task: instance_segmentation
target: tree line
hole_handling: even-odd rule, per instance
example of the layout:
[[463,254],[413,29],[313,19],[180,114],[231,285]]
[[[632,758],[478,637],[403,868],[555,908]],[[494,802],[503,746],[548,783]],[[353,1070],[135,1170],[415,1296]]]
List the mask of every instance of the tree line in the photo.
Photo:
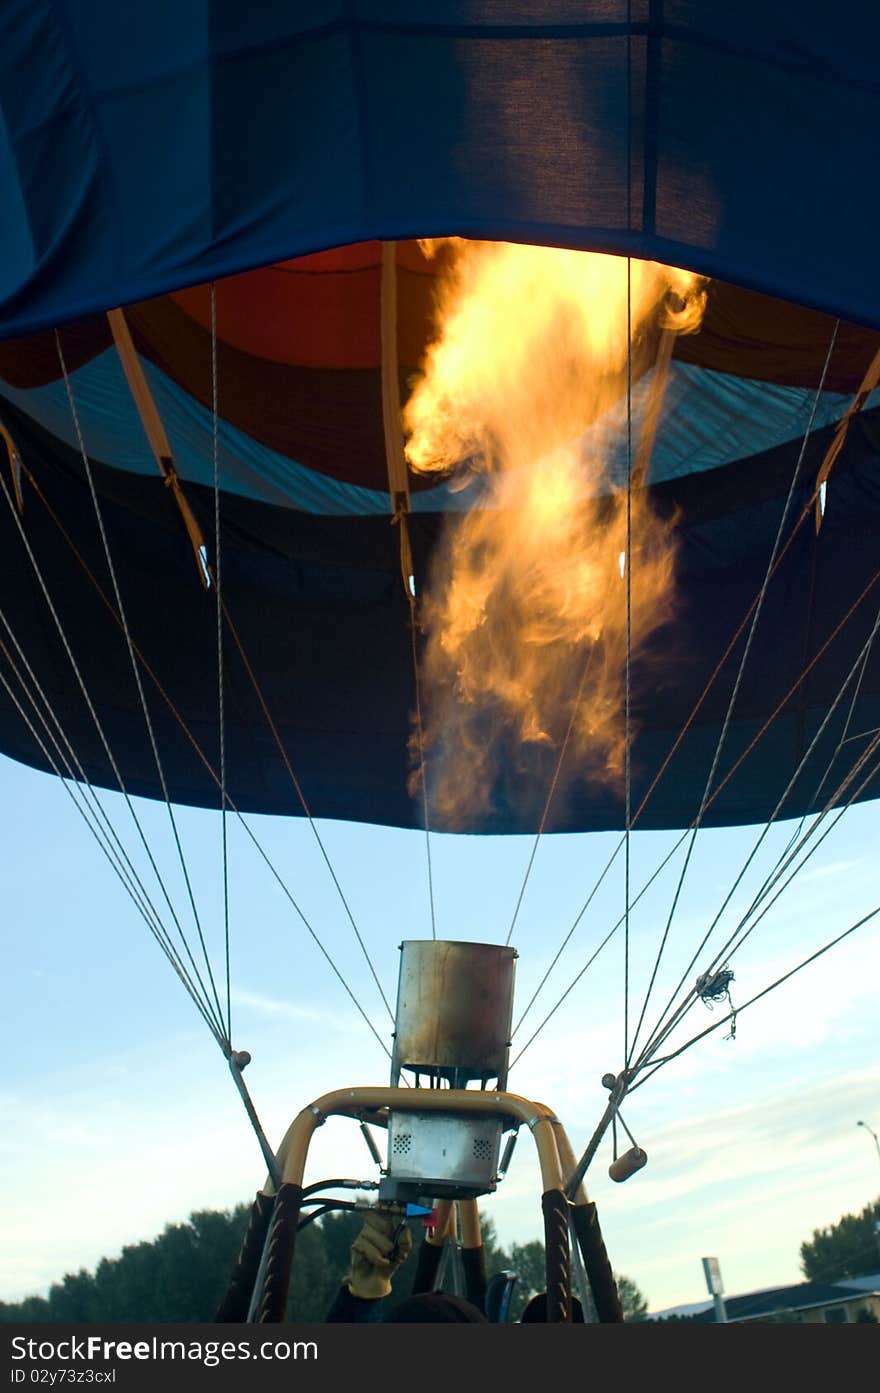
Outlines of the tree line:
[[[125,1246],[118,1258],[103,1258],[92,1273],[83,1269],[52,1285],[46,1297],[33,1296],[16,1303],[0,1303],[0,1322],[211,1322],[216,1311],[238,1252],[251,1206],[242,1204],[231,1210],[193,1212],[185,1223],[169,1224],[156,1239]],[[329,1213],[304,1228],[299,1236],[291,1284],[290,1318],[307,1322],[322,1320],[348,1267],[349,1249],[362,1221],[357,1213]],[[880,1197],[856,1215],[846,1214],[835,1224],[817,1230],[800,1246],[801,1268],[807,1281],[838,1282],[880,1271]],[[511,1316],[516,1320],[529,1297],[544,1287],[543,1245],[537,1240],[504,1248],[498,1241],[491,1219],[482,1219],[488,1274],[506,1270],[518,1274]],[[633,1280],[618,1274],[618,1283],[627,1320],[646,1319],[647,1303]],[[414,1257],[397,1274],[392,1302],[409,1295],[415,1272]]]
[[802,1244],[800,1250],[802,1271],[807,1279],[818,1282],[845,1282],[847,1278],[871,1275],[880,1272],[880,1197],[856,1215],[846,1214],[835,1224],[814,1231],[811,1239]]
[[[125,1246],[118,1258],[103,1258],[92,1272],[82,1269],[51,1285],[47,1296],[31,1296],[18,1303],[0,1303],[0,1322],[212,1322],[237,1256],[251,1207],[243,1204],[227,1211],[205,1210],[192,1213],[185,1223],[168,1224],[156,1239]],[[350,1246],[362,1223],[359,1213],[344,1211],[326,1214],[303,1228],[298,1237],[292,1274],[288,1318],[306,1322],[321,1322],[348,1268]],[[510,1316],[518,1319],[527,1300],[545,1286],[543,1244],[537,1240],[504,1248],[497,1239],[491,1219],[481,1218],[488,1275],[505,1270],[517,1274]],[[648,1305],[635,1283],[623,1275],[617,1278],[627,1320],[644,1320]],[[410,1294],[417,1264],[413,1255],[396,1275],[390,1305]],[[416,1228],[413,1235],[418,1244],[421,1230]]]

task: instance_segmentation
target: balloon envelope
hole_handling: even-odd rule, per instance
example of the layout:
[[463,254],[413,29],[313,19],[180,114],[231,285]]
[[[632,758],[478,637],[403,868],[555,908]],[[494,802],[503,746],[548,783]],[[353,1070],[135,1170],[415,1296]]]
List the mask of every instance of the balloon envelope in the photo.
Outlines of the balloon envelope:
[[[48,5],[12,6],[0,51],[4,143],[0,152],[0,416],[23,460],[21,518],[129,791],[158,797],[160,785],[118,623],[54,333],[55,325],[102,504],[172,799],[216,807],[218,747],[214,595],[203,590],[177,507],[158,474],[103,313],[122,303],[188,499],[212,547],[214,499],[210,279],[216,278],[223,595],[263,697],[228,633],[226,722],[229,790],[239,808],[296,814],[303,811],[266,718],[267,707],[314,815],[412,826],[422,814],[406,790],[414,690],[407,602],[389,504],[381,386],[380,238],[396,238],[400,383],[404,399],[431,333],[435,269],[407,237],[451,233],[608,250],[668,261],[716,276],[701,334],[678,340],[648,483],[655,509],[676,521],[680,607],[633,670],[633,805],[637,807],[685,725],[685,734],[638,821],[641,827],[684,826],[697,814],[738,667],[741,639],[688,726],[695,705],[758,592],[813,409],[791,516],[806,508],[832,436],[877,349],[876,181],[869,178],[879,100],[871,66],[880,16],[843,26],[820,5],[705,7],[551,3],[536,6],[383,4],[233,7],[71,5],[64,25]],[[821,528],[801,527],[766,595],[718,775],[723,778],[781,702],[782,712],[706,813],[708,824],[759,820],[771,814],[874,625],[880,506],[877,405],[867,399],[829,479]],[[92,780],[115,787],[112,766],[30,566],[12,512],[2,507],[0,604]],[[853,705],[844,698],[783,806],[790,815],[807,808],[841,738],[880,727],[880,668],[872,649]],[[473,830],[525,831],[537,826],[556,757],[552,751],[530,755]],[[411,542],[420,590],[446,516],[464,503],[445,483],[412,480]],[[575,780],[550,813],[557,831],[621,826],[623,790]],[[47,758],[4,689],[0,694],[0,749],[44,768]],[[836,315],[843,317],[818,397]],[[848,743],[834,769],[853,763]]]

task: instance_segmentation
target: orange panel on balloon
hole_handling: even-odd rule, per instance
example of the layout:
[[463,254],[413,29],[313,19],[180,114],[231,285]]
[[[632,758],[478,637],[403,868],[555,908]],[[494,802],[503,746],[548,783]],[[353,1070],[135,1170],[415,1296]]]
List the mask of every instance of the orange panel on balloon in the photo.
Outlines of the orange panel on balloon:
[[[217,282],[217,335],[224,343],[253,356],[284,364],[321,368],[376,369],[381,365],[380,316],[381,276],[381,243],[369,242],[308,255]],[[417,368],[430,333],[432,297],[435,275],[415,242],[398,245],[398,350],[401,368]],[[204,328],[210,329],[210,288],[204,285],[174,293],[172,300]]]

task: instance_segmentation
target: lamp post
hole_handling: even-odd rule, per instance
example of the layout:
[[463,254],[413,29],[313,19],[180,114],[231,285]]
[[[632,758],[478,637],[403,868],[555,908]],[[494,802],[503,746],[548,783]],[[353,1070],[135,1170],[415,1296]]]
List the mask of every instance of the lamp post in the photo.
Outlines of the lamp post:
[[872,1135],[878,1155],[878,1160],[880,1160],[880,1141],[877,1134],[868,1124],[861,1120],[859,1120],[856,1125],[860,1127],[863,1127]]

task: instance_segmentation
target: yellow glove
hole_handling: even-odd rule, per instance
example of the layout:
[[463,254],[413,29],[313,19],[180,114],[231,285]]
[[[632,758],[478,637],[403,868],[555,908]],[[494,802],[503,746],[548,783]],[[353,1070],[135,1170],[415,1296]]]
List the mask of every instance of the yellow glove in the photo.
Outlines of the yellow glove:
[[412,1236],[399,1215],[387,1210],[375,1209],[368,1212],[361,1230],[351,1247],[351,1269],[346,1279],[349,1291],[357,1298],[373,1300],[389,1295],[392,1289],[391,1278],[412,1250]]

